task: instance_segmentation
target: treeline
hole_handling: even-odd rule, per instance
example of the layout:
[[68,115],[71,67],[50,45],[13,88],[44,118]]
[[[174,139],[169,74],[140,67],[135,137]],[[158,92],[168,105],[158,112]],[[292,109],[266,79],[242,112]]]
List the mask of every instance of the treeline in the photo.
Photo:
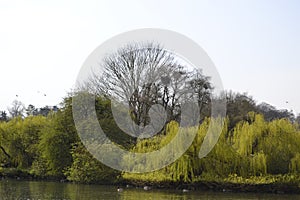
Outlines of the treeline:
[[[70,181],[89,183],[116,182],[124,180],[134,182],[160,182],[179,183],[183,182],[190,183],[206,180],[239,180],[239,178],[247,180],[256,177],[266,177],[272,175],[288,175],[296,178],[300,171],[300,136],[299,125],[293,115],[287,111],[277,110],[269,105],[267,109],[262,109],[262,106],[256,105],[254,100],[245,94],[239,94],[227,93],[228,108],[226,124],[216,146],[205,158],[199,160],[198,155],[204,136],[212,119],[208,117],[204,119],[198,127],[191,127],[185,130],[188,135],[188,131],[196,131],[197,135],[193,143],[185,154],[172,164],[158,171],[142,174],[133,174],[118,172],[104,165],[91,156],[80,141],[75,128],[72,113],[72,97],[66,97],[59,110],[49,112],[47,116],[41,115],[29,115],[25,117],[17,116],[6,121],[0,122],[0,152],[1,174],[9,173],[9,170],[14,169],[21,171],[29,176],[41,178],[52,178],[66,179]],[[137,139],[129,136],[121,131],[114,121],[111,111],[110,101],[104,98],[97,97],[95,103],[98,120],[103,130],[112,141],[122,146],[129,151],[144,152],[158,149],[168,143],[177,132],[178,124],[175,120],[168,123],[162,133],[148,139]]]

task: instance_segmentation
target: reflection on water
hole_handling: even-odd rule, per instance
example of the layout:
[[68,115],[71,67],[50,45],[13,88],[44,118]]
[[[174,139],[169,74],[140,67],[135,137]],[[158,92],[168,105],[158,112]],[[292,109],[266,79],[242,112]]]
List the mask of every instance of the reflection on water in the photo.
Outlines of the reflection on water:
[[182,191],[170,190],[155,190],[145,191],[141,188],[124,188],[124,192],[117,192],[117,187],[115,186],[85,185],[68,183],[48,182],[28,181],[6,179],[1,181],[0,182],[0,199],[22,199],[26,200],[49,199],[54,199],[58,200],[63,199],[103,199],[108,200],[117,199],[124,200],[147,199],[151,200],[155,199],[188,200],[202,199],[213,200],[219,199],[223,200],[227,200],[231,199],[236,200],[264,199],[268,200],[295,199],[300,199],[300,195],[286,195],[266,194],[240,193],[242,194],[232,193],[206,192],[198,191],[191,191],[183,194]]

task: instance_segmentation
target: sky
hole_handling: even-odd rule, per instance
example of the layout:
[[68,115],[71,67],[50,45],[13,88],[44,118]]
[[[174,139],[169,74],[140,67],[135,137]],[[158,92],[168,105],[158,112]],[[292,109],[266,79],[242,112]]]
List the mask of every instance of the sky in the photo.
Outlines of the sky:
[[248,0],[243,1],[235,0],[179,1],[175,0],[165,1],[156,0],[146,1],[137,0],[119,1],[110,0],[104,1],[68,1],[60,0],[44,1],[32,0],[24,1],[0,0],[0,67],[1,71],[0,86],[0,110],[6,110],[15,99],[22,101],[25,105],[32,104],[37,107],[59,104],[68,93],[74,87],[77,75],[83,63],[92,51],[102,43],[112,37],[121,33],[135,29],[146,28],[158,28],[171,30],[182,34],[192,39],[204,49],[213,61],[220,75],[225,89],[240,92],[246,92],[258,102],[266,102],[280,109],[292,110],[296,113],[300,113],[300,94],[298,90],[300,79],[300,2],[289,0]]

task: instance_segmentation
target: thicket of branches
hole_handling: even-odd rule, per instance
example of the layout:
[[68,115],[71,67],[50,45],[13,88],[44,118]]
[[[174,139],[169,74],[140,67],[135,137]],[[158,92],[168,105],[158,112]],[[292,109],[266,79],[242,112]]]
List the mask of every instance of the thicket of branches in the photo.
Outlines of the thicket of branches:
[[180,121],[181,103],[187,100],[193,100],[198,105],[202,119],[209,114],[208,109],[210,101],[210,96],[213,88],[210,82],[210,78],[202,74],[201,70],[196,70],[188,66],[176,55],[164,49],[161,45],[153,43],[148,43],[142,44],[138,43],[134,43],[119,49],[117,52],[107,56],[94,70],[89,80],[84,83],[83,87],[93,93],[99,96],[104,96],[115,100],[124,102],[128,104],[131,116],[135,123],[138,125],[146,126],[150,121],[148,113],[151,107],[156,104],[161,105],[167,113],[167,122],[173,120]]

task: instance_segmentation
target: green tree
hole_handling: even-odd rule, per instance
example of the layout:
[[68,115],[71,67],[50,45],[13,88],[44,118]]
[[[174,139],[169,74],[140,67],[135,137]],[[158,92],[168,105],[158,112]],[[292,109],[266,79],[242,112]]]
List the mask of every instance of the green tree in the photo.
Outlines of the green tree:
[[65,175],[66,175],[68,180],[77,182],[90,183],[108,183],[108,182],[112,183],[117,181],[117,178],[120,174],[121,173],[108,167],[103,164],[99,161],[94,158],[86,149],[82,144],[82,143],[79,142],[74,144],[72,149],[71,152],[73,160],[72,165],[66,170]]
[[61,131],[54,120],[49,122],[49,124],[42,129],[41,140],[39,144],[39,149],[41,153],[40,155],[40,159],[46,161],[47,165],[47,173],[48,175],[57,176],[62,176],[63,174],[63,170],[67,167],[71,165],[72,161],[72,159],[70,151],[72,142],[68,134]]

